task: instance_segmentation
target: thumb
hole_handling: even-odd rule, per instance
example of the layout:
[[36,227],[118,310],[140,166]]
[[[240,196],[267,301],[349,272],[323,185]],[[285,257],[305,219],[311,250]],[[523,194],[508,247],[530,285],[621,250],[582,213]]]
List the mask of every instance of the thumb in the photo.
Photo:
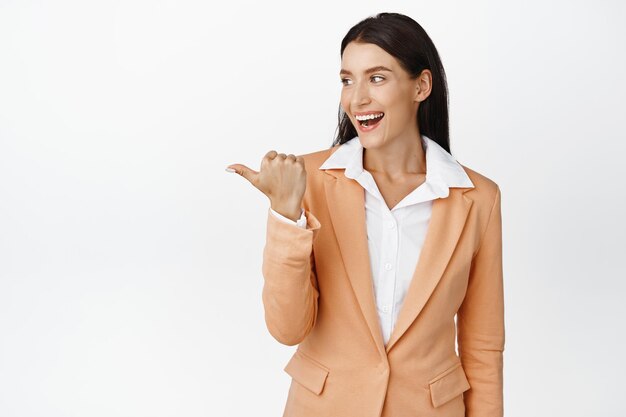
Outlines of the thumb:
[[225,169],[230,172],[235,172],[241,176],[245,178],[252,183],[258,174],[258,172],[242,164],[231,164]]

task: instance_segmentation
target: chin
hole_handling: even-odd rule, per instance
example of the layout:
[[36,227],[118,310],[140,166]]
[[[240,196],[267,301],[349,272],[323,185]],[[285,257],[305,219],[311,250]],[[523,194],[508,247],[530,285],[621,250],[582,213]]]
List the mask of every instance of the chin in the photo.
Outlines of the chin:
[[367,149],[380,147],[386,143],[386,136],[384,133],[378,134],[367,134],[359,133],[359,140],[363,148]]

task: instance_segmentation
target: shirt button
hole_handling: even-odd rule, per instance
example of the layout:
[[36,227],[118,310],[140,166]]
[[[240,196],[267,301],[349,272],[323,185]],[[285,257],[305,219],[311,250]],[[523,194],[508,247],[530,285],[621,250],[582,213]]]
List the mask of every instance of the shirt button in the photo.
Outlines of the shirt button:
[[395,222],[391,221],[388,221],[387,224],[388,228],[391,229],[395,228]]
[[391,270],[392,268],[392,264],[390,263],[385,263],[385,269],[387,270]]
[[384,306],[383,305],[382,310],[384,313],[388,313],[389,311],[389,306]]

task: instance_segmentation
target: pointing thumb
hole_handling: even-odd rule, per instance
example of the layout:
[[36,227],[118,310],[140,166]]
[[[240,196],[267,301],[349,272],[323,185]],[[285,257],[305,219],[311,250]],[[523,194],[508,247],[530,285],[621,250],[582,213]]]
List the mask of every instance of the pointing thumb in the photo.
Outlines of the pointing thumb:
[[226,169],[226,171],[236,173],[245,178],[252,183],[254,178],[258,175],[258,172],[242,164],[230,164]]

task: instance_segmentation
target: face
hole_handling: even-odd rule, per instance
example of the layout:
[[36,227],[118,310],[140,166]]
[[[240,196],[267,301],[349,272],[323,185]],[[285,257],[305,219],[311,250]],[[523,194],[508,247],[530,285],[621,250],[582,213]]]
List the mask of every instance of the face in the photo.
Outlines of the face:
[[[347,45],[342,56],[340,77],[342,85],[341,98],[341,107],[354,125],[363,147],[379,147],[399,138],[414,139],[419,136],[417,124],[417,110],[420,102],[426,98],[430,91],[430,70],[424,70],[418,79],[411,79],[409,73],[403,69],[397,59],[375,44],[352,42]],[[365,121],[358,121],[363,118],[370,119]]]

